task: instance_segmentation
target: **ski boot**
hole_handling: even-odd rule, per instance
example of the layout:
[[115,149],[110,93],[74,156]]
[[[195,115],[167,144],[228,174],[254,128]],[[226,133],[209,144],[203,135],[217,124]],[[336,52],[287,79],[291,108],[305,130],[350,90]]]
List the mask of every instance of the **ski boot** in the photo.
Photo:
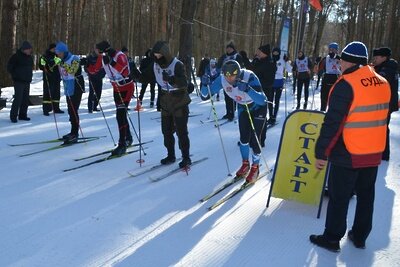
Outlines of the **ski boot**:
[[63,135],[63,139],[64,141],[63,145],[67,145],[77,143],[78,141],[78,135],[74,134],[68,134],[70,135],[66,135],[65,139]]
[[236,172],[236,176],[239,177],[245,177],[249,171],[250,169],[249,161],[247,160],[243,160],[242,164],[238,171]]
[[127,136],[125,140],[126,146],[126,147],[130,147],[133,143],[133,139],[131,135],[130,135],[128,136]]
[[259,165],[257,164],[252,164],[250,171],[248,174],[246,178],[246,182],[249,183],[255,183],[255,182],[257,179],[259,175]]
[[162,159],[161,159],[160,163],[163,165],[166,165],[174,163],[176,161],[176,157],[171,155],[168,155],[168,156]]
[[117,156],[117,157],[121,156],[126,153],[126,145],[124,144],[118,144],[118,146],[114,149],[112,150],[111,155],[113,156]]
[[192,164],[191,159],[188,157],[184,157],[180,163],[179,162],[179,167],[182,168],[186,168]]

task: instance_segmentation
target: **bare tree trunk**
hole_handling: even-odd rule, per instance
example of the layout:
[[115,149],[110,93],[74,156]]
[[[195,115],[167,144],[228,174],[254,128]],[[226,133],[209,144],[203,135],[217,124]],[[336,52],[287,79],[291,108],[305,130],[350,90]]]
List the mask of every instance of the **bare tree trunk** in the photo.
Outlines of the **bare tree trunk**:
[[9,0],[7,1],[3,1],[2,12],[1,28],[0,51],[0,87],[10,86],[12,85],[12,81],[9,74],[6,69],[7,64],[8,60],[13,53],[13,51],[16,46],[16,25],[18,6],[18,0]]
[[192,80],[191,79],[191,75],[192,67],[191,63],[193,44],[193,21],[194,15],[196,11],[196,0],[184,0],[182,4],[181,16],[180,23],[180,31],[179,52],[180,58],[184,64],[186,69],[186,73],[188,81]]

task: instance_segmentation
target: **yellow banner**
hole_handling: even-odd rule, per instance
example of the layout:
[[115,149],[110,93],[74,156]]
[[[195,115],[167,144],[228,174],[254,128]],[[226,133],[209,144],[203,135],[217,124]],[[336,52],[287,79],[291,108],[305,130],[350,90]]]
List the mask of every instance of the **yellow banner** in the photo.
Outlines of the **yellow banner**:
[[325,116],[323,112],[300,110],[292,113],[287,117],[282,131],[280,145],[275,166],[272,188],[272,196],[278,198],[295,201],[307,204],[318,205],[320,200],[325,177],[326,169],[319,171],[315,168],[315,146]]

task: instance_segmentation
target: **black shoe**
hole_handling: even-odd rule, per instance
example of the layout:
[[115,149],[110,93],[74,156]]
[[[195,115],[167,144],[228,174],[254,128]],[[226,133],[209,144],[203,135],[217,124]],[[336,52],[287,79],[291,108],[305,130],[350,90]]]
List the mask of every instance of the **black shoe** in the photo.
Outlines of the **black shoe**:
[[125,141],[126,145],[126,147],[129,147],[133,144],[133,140],[132,136],[127,136]]
[[10,119],[12,123],[16,123],[19,121],[15,118],[10,118]]
[[24,117],[20,117],[18,118],[19,120],[30,121],[31,119],[29,117],[25,116]]
[[59,110],[55,110],[54,113],[60,114],[64,114],[65,112],[63,110],[57,109]]
[[272,117],[268,119],[267,123],[268,125],[272,125],[276,123],[276,119],[273,117]]
[[44,117],[45,116],[49,116],[49,112],[43,112]]
[[166,165],[174,163],[176,161],[176,157],[174,156],[168,156],[165,158],[161,159],[160,163],[164,165]]
[[94,112],[92,110],[88,110],[88,114],[89,112],[90,114]]
[[99,112],[100,110],[96,107],[97,108],[93,108],[93,111]]
[[118,144],[118,145],[113,151],[112,149],[111,155],[114,156],[121,156],[126,153],[126,145],[124,144]]
[[307,109],[307,104],[306,102],[303,106],[303,109]]
[[179,163],[179,167],[181,168],[185,168],[191,165],[192,163],[190,158],[185,158],[187,157],[183,158],[183,160]]
[[300,109],[300,105],[299,103],[296,107],[296,110]]
[[78,142],[78,135],[74,134],[71,134],[67,136],[68,137],[64,139],[63,137],[64,142],[63,145],[66,145],[76,143]]
[[154,107],[154,103],[152,102],[150,102],[150,108],[153,108]]
[[326,249],[333,252],[340,252],[340,245],[339,241],[330,241],[323,235],[310,235],[310,237],[309,238],[312,243],[318,246]]
[[360,249],[364,249],[366,248],[365,243],[365,241],[359,241],[354,238],[354,235],[352,230],[351,229],[348,233],[348,237],[355,247]]
[[231,116],[227,114],[226,114],[221,118],[223,119],[227,119]]
[[62,139],[65,140],[69,138],[72,134],[73,133],[69,133],[67,134],[62,136]]

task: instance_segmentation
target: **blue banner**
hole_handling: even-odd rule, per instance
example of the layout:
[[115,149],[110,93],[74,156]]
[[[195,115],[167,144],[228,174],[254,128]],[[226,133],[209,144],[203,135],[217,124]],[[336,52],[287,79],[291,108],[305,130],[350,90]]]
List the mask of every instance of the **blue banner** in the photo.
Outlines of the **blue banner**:
[[280,47],[281,51],[281,55],[287,54],[289,49],[289,37],[291,24],[291,20],[288,18],[284,18],[283,24],[281,32]]

